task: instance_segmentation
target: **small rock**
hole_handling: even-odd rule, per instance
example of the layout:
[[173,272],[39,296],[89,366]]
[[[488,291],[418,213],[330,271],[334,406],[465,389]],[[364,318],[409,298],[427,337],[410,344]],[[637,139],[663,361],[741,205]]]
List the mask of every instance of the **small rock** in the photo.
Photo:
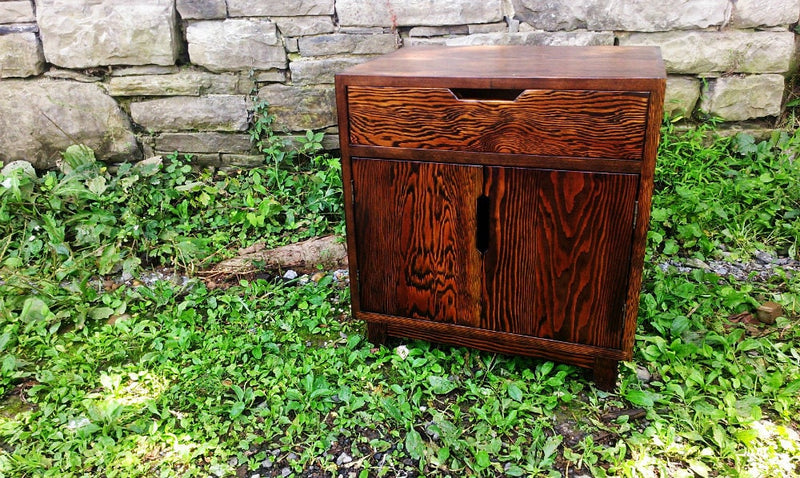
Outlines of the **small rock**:
[[250,475],[250,478],[261,478],[261,475],[257,473]]
[[395,350],[395,351],[399,357],[403,360],[405,360],[409,355],[409,349],[404,345],[399,345]]
[[228,464],[232,467],[236,467],[238,464],[238,459],[235,457],[233,457],[228,460]]
[[291,470],[289,467],[285,467],[281,469],[281,476],[285,478],[291,474]]
[[690,258],[685,261],[687,266],[697,269],[708,270],[709,268],[708,264],[703,261],[699,259],[694,258]]
[[645,368],[640,366],[637,366],[636,371],[637,378],[643,383],[649,383],[652,378],[652,374]]
[[326,276],[326,273],[324,272],[315,272],[311,277],[311,281],[317,283],[321,280]]
[[26,176],[32,179],[36,179],[37,176],[34,168],[30,162],[23,160],[17,160],[9,163],[4,166],[0,171],[0,175],[4,176],[9,177],[17,171],[21,171],[18,174],[22,176]]
[[284,279],[291,280],[295,279],[299,276],[298,275],[296,271],[290,269],[285,272],[283,276]]
[[756,260],[761,263],[766,265],[772,263],[773,259],[772,255],[768,253],[763,251],[758,251],[755,255]]
[[347,454],[346,452],[342,452],[337,458],[336,460],[336,464],[340,467],[343,463],[344,464],[352,462],[352,457]]
[[292,461],[297,461],[299,457],[295,453],[291,452],[287,455],[286,459],[291,462]]
[[335,280],[339,282],[348,280],[349,276],[349,271],[345,269],[340,269],[333,272],[334,280]]
[[757,312],[757,316],[759,320],[763,323],[771,325],[775,323],[777,318],[783,314],[782,306],[781,305],[771,301],[765,303],[758,307]]
[[273,466],[273,462],[269,457],[261,462],[261,467],[267,469],[271,469]]

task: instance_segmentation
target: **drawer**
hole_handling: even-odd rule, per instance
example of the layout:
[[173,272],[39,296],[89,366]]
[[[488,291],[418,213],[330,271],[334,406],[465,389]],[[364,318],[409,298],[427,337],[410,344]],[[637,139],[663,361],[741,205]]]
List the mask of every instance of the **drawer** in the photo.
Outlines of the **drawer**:
[[642,159],[649,97],[647,92],[530,89],[524,90],[491,90],[403,87],[380,87],[348,86],[347,93],[350,143],[355,145],[459,151],[638,160]]

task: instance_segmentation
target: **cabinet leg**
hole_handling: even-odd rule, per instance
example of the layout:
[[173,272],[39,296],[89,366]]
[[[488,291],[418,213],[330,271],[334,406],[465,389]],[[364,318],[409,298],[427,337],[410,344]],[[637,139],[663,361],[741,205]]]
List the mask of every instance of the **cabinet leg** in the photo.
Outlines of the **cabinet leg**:
[[596,357],[594,362],[593,371],[593,379],[597,388],[606,391],[612,391],[616,388],[616,384],[618,376],[618,361],[612,359]]
[[388,326],[384,323],[372,322],[367,322],[367,337],[370,342],[376,346],[382,345],[386,343],[387,337]]

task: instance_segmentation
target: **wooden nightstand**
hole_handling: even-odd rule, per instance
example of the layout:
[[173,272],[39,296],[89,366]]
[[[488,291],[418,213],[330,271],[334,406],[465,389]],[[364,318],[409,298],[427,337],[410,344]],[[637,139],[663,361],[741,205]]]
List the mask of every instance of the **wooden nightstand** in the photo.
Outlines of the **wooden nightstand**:
[[496,46],[492,47],[407,48],[354,67],[336,76],[353,314],[367,322],[369,339],[379,344],[388,336],[415,338],[504,353],[542,357],[592,369],[598,387],[614,388],[618,361],[631,359],[666,75],[657,47],[552,47]]

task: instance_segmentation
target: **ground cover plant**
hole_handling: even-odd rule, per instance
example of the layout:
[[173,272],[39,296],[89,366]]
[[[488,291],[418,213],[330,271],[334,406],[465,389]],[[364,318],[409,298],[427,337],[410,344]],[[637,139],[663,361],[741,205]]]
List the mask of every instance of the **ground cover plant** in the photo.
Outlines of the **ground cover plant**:
[[[195,273],[259,240],[278,245],[326,233],[342,233],[341,190],[337,159],[316,152],[321,137],[310,133],[298,152],[290,152],[269,131],[270,122],[261,106],[251,133],[266,160],[262,168],[244,171],[206,171],[192,168],[191,159],[180,155],[135,166],[110,167],[97,162],[86,147],[70,147],[59,171],[34,174],[18,171],[0,180],[0,476],[790,476],[800,473],[800,324],[800,272],[793,272],[800,242],[800,134],[777,133],[764,142],[748,136],[716,137],[708,126],[679,133],[669,122],[663,128],[634,362],[623,365],[616,393],[598,391],[579,368],[414,341],[399,341],[377,349],[364,340],[364,325],[351,319],[345,281],[328,271],[288,281],[270,276],[232,278],[229,288],[209,288]],[[784,313],[771,326],[754,320],[755,308],[769,300],[781,305]],[[150,269],[165,267],[171,272],[152,284],[144,279]]]

